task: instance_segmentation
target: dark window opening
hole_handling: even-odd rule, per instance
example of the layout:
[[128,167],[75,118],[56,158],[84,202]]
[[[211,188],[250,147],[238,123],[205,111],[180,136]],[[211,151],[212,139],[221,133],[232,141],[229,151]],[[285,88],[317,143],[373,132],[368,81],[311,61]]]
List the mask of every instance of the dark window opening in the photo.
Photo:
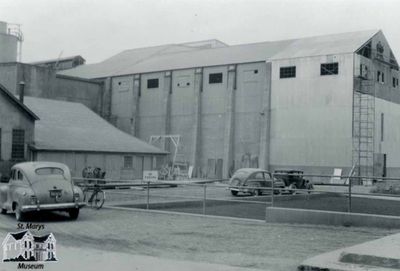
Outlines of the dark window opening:
[[360,49],[357,53],[365,57],[370,58],[371,58],[372,44],[371,40],[370,42]]
[[159,86],[159,79],[157,78],[155,79],[148,79],[147,82],[147,87],[148,89],[153,88],[158,88]]
[[296,66],[291,66],[289,67],[281,67],[280,70],[280,78],[292,78],[296,77]]
[[377,77],[376,81],[379,82],[380,82],[381,72],[379,71],[377,71]]
[[337,62],[335,63],[327,63],[321,64],[320,74],[323,75],[337,75],[339,70],[338,68],[338,64]]
[[223,74],[221,73],[213,73],[209,74],[209,84],[211,84],[222,83],[223,81]]
[[11,158],[14,160],[20,160],[24,159],[25,155],[24,147],[25,137],[25,131],[22,129],[13,129],[12,134],[12,153]]
[[254,74],[258,74],[258,70],[256,70],[258,69],[254,70]]
[[124,168],[133,168],[133,157],[131,156],[124,156]]
[[382,71],[381,77],[382,75],[382,83],[386,82],[385,81],[384,73]]
[[188,86],[190,86],[190,83],[188,82],[185,84]]
[[396,86],[396,79],[394,76],[392,79],[392,87],[395,88]]

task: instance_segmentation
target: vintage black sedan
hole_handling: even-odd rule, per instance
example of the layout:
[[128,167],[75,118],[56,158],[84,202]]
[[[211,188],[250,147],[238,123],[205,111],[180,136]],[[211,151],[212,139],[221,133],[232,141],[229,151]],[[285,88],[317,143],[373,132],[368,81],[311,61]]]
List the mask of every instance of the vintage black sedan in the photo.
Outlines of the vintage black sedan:
[[69,168],[64,164],[52,162],[27,162],[14,165],[11,169],[10,180],[6,183],[0,184],[0,209],[2,214],[9,212],[15,212],[17,221],[23,221],[26,213],[44,210],[57,211],[66,211],[72,219],[77,219],[80,208],[84,206],[82,190],[73,184]]
[[284,183],[287,188],[287,192],[294,194],[296,193],[296,189],[306,189],[310,190],[314,189],[313,185],[310,181],[305,179],[303,175],[304,174],[302,170],[294,169],[276,169],[274,172],[274,177],[284,182]]
[[271,173],[265,170],[257,168],[243,168],[236,171],[229,181],[229,190],[231,191],[232,195],[236,196],[240,193],[245,193],[253,195],[270,194],[272,190],[267,188],[272,188],[272,181],[274,181],[274,193],[278,195],[285,186],[283,182],[279,180],[273,179]]

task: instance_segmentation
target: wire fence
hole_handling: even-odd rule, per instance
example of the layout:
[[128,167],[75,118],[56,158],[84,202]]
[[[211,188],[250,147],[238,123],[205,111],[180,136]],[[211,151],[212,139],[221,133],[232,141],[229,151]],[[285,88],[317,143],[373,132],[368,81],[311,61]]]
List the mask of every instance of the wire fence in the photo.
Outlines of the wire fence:
[[[272,179],[280,179],[282,175],[301,178],[313,178],[312,186],[299,188],[291,186],[276,186],[277,182],[273,181],[267,182],[267,186],[238,186],[230,185],[229,180],[203,180],[169,181],[146,182],[139,180],[114,181],[110,180],[75,178],[74,182],[83,187],[98,187],[105,192],[106,198],[105,206],[117,206],[121,207],[189,213],[257,219],[265,220],[269,207],[280,207],[344,212],[365,213],[371,214],[400,216],[400,187],[400,178],[390,177],[391,178],[360,176],[346,176],[303,174],[275,174]],[[368,179],[374,184],[370,186],[357,185]]]

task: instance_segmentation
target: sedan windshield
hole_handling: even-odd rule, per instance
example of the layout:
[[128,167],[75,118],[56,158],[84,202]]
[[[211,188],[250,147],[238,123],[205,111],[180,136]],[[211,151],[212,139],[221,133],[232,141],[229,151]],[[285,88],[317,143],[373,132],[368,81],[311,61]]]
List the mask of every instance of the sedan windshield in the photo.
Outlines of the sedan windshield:
[[45,168],[40,168],[35,170],[36,174],[39,175],[64,175],[64,171],[62,169],[53,167],[43,167]]

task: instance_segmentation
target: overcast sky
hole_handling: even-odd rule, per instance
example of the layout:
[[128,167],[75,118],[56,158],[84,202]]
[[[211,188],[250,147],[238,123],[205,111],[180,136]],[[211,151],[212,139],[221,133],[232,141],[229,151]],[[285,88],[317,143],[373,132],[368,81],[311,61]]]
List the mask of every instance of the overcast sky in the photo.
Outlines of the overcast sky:
[[24,62],[76,55],[81,55],[90,63],[99,62],[125,49],[216,38],[228,44],[236,44],[272,40],[288,39],[300,37],[373,29],[382,29],[388,40],[398,60],[400,59],[400,0],[309,0],[303,1],[287,0],[283,1],[261,0],[142,0],[0,0],[0,21],[21,24],[24,37],[22,58]]

